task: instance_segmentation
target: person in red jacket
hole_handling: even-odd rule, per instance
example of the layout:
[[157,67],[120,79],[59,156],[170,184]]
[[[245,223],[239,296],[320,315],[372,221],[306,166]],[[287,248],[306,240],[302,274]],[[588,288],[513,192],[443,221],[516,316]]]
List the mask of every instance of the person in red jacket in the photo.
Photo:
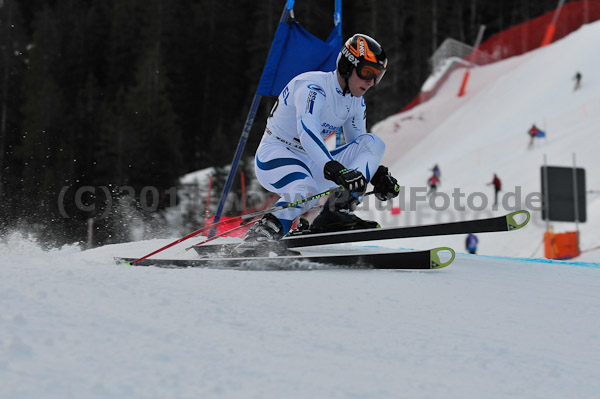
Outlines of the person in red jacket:
[[435,193],[437,189],[437,185],[441,182],[440,181],[439,177],[434,174],[428,179],[429,190],[427,194],[428,195],[436,194]]
[[531,128],[528,131],[529,136],[530,134],[530,140],[528,148],[530,148],[533,146],[535,138],[536,138],[539,132],[539,130],[534,123]]
[[492,182],[488,183],[488,185],[493,185],[495,190],[495,198],[494,205],[497,205],[498,203],[498,193],[501,189],[501,182],[497,175],[494,172],[494,176]]

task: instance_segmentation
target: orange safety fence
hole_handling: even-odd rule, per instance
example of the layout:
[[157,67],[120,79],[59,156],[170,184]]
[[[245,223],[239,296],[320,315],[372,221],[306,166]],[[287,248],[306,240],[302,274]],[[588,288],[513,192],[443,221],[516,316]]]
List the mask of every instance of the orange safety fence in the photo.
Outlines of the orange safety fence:
[[[549,11],[541,16],[507,29],[492,36],[464,59],[478,65],[484,65],[528,52],[558,40],[578,29],[584,24],[600,20],[600,0],[582,0],[567,3],[560,8],[557,20],[553,21],[556,10]],[[441,78],[432,90],[420,94],[401,110],[401,113],[427,101],[434,96],[453,70],[465,67],[462,65],[456,65]],[[464,88],[460,91],[464,93]]]

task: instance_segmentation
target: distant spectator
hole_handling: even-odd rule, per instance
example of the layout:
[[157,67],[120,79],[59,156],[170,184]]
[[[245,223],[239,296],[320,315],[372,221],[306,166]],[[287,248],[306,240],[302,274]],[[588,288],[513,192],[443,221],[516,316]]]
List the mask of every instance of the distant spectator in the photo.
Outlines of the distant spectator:
[[429,189],[427,195],[430,195],[435,194],[435,193],[437,189],[437,185],[440,184],[440,178],[435,175],[434,175],[430,177],[428,181]]
[[491,182],[486,185],[492,185],[494,186],[495,194],[495,198],[494,205],[498,205],[498,193],[501,189],[501,182],[497,175],[494,172],[494,176],[492,182]]
[[439,178],[441,177],[441,175],[440,169],[438,165],[439,164],[435,164],[432,170],[434,176],[435,176]]
[[528,148],[530,148],[533,146],[535,138],[537,137],[539,130],[534,123],[531,128],[528,131],[529,137],[530,135],[530,140]]
[[573,91],[579,89],[581,81],[582,76],[580,72],[577,72],[574,77],[575,83],[575,85]]
[[469,233],[466,239],[466,247],[467,251],[471,254],[476,254],[478,242],[478,238],[473,234]]
[[546,137],[546,135],[545,131],[541,130],[534,124],[533,124],[531,128],[527,131],[530,136],[530,141],[528,147],[530,150],[534,144],[535,139],[538,138],[542,138]]

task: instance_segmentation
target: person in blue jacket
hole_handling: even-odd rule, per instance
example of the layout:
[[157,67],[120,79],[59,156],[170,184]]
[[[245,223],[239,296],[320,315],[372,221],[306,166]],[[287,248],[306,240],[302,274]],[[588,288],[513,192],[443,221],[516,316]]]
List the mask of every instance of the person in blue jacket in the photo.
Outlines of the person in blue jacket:
[[471,254],[476,254],[478,242],[478,238],[473,234],[469,233],[466,239],[466,247],[467,251]]

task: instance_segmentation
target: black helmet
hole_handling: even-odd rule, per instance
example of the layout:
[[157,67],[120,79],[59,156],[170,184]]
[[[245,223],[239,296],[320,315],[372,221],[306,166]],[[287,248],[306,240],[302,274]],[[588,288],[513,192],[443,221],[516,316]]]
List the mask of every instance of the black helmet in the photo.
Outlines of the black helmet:
[[379,83],[385,73],[387,65],[387,58],[385,52],[379,43],[369,36],[362,34],[355,34],[343,45],[337,59],[337,69],[341,77],[347,80],[350,78],[353,68],[356,68],[357,74],[361,79],[368,80],[375,79],[375,84]]

